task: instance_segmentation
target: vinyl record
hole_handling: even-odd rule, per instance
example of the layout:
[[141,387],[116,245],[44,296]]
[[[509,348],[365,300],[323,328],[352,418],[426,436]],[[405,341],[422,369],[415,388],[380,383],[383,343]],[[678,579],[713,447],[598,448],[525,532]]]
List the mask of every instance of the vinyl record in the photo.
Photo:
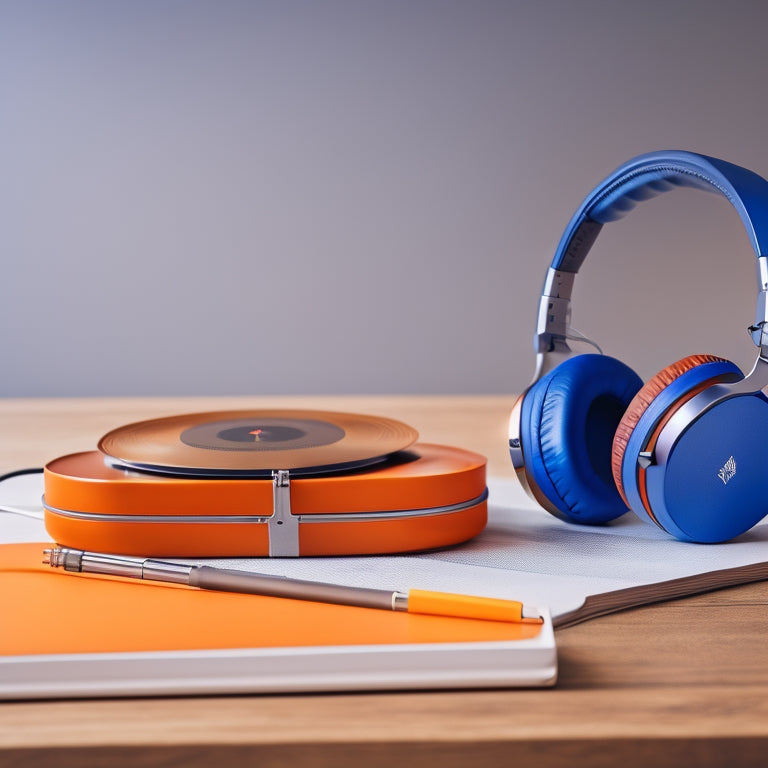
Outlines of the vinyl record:
[[100,439],[98,447],[110,463],[141,471],[168,474],[204,476],[267,477],[275,470],[293,470],[297,474],[346,470],[369,465],[413,444],[419,434],[407,424],[382,417],[309,410],[254,410],[214,412],[167,417],[126,425],[110,432]]

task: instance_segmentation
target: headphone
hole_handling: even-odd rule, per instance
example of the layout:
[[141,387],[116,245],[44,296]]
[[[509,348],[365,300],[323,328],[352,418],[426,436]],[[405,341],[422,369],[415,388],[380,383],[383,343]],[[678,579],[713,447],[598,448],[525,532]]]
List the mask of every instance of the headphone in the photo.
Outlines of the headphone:
[[[768,301],[768,181],[746,169],[715,158],[684,151],[662,151],[638,156],[619,167],[587,196],[567,226],[548,270],[540,300],[534,347],[538,353],[535,379],[515,404],[510,420],[509,441],[511,458],[521,484],[538,503],[554,515],[569,522],[599,525],[631,510],[680,540],[707,543],[727,541],[745,532],[768,514]],[[746,378],[735,364],[715,355],[695,354],[666,367],[644,384],[635,372],[617,359],[599,354],[578,354],[570,349],[567,340],[577,338],[569,327],[574,279],[604,224],[622,217],[637,203],[680,186],[698,188],[723,194],[739,213],[757,258],[758,294],[756,320],[749,330],[760,355]]]

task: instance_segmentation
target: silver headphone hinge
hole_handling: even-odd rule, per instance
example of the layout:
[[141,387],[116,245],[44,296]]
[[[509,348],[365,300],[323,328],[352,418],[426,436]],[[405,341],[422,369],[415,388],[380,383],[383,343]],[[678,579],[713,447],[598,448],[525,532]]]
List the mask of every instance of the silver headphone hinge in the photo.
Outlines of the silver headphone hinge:
[[759,290],[757,300],[755,323],[747,328],[754,344],[760,348],[760,358],[768,361],[768,257],[760,256],[757,260]]
[[575,273],[557,270],[550,267],[546,276],[539,305],[535,349],[539,353],[549,351],[554,345],[554,339],[560,339],[565,340],[571,319],[571,298]]

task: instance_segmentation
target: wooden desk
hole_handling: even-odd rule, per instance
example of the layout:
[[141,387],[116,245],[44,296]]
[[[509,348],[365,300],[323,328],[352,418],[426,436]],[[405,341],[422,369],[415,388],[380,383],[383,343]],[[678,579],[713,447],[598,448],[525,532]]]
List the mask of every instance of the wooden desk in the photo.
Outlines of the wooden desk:
[[[555,690],[531,690],[253,696],[6,703],[0,705],[0,766],[185,766],[366,766],[538,766],[714,766],[767,765],[768,749],[768,590],[763,583],[612,615],[557,632],[561,675]],[[375,413],[401,419],[417,427],[424,441],[459,445],[488,455],[491,475],[511,475],[504,439],[512,397],[319,397],[315,398],[269,398],[22,400],[0,401],[0,472],[40,464],[63,453],[92,449],[100,435],[120,424],[161,415],[241,407],[308,407]]]

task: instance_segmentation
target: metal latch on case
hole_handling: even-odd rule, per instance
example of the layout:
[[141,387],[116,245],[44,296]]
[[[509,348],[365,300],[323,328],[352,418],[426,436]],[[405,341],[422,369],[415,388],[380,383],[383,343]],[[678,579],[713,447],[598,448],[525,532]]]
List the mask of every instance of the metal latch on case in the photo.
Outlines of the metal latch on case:
[[273,514],[267,520],[269,540],[269,557],[299,557],[299,519],[291,513],[290,488],[290,474],[288,470],[279,470],[272,473],[273,481]]

